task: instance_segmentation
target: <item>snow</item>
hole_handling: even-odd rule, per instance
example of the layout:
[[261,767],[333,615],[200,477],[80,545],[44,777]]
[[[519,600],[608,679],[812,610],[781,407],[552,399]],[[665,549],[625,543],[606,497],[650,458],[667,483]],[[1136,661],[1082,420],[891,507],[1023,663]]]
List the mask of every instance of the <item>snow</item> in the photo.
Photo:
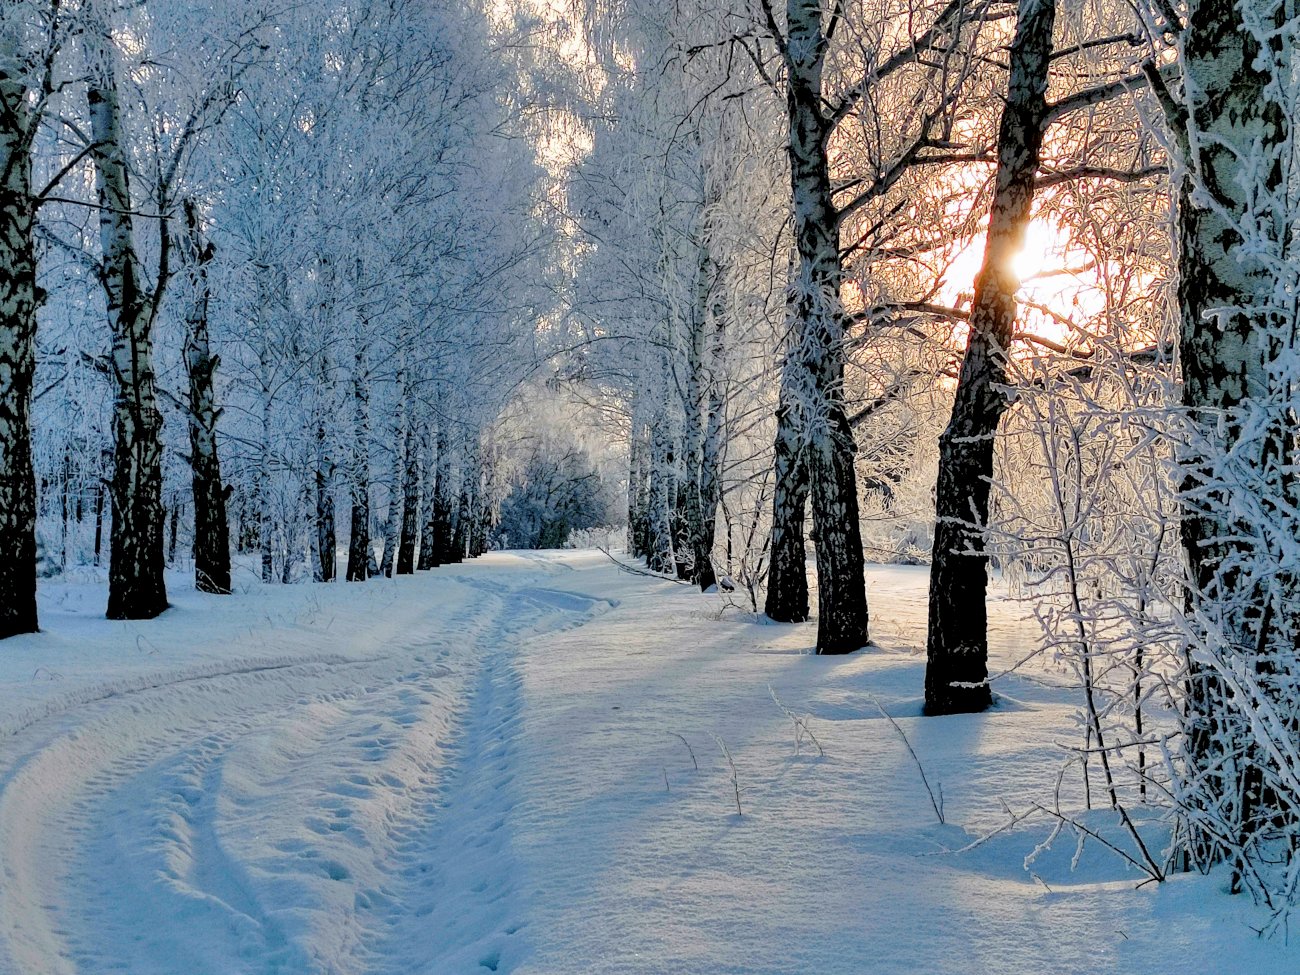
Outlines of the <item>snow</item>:
[[[814,627],[761,624],[728,598],[620,571],[602,552],[502,553],[411,577],[365,584],[263,586],[245,577],[234,598],[206,597],[169,578],[175,607],[155,622],[115,623],[102,620],[103,583],[95,578],[45,585],[40,596],[44,634],[5,641],[0,665],[0,973],[266,973],[794,973],[1295,972],[1300,951],[1253,933],[1267,918],[1246,899],[1225,894],[1226,876],[1179,876],[1154,885],[1091,840],[1080,857],[1067,831],[1026,868],[1025,861],[1052,828],[1042,817],[1012,826],[970,851],[954,854],[1036,800],[1050,803],[1078,703],[1049,661],[999,683],[1000,706],[988,715],[921,719],[926,569],[869,569],[875,648],[844,658],[813,657]],[[998,597],[990,610],[995,669],[1022,657],[1037,637],[1025,606]],[[878,704],[898,721],[942,796],[946,825],[938,823],[915,763]],[[796,735],[772,693],[816,734],[825,755]],[[1092,811],[1087,825],[1123,843],[1108,813]],[[723,742],[733,758],[743,814],[739,816]],[[1080,809],[1077,785],[1067,782],[1063,804]],[[1158,848],[1164,826],[1143,824]]]

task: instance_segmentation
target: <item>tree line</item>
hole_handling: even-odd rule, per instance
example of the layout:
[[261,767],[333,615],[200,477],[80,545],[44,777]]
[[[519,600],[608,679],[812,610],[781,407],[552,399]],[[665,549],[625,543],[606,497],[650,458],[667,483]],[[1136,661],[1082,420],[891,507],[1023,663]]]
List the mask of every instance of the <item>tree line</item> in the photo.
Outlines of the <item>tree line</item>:
[[515,21],[493,19],[473,4],[450,8],[405,0],[304,3],[23,0],[0,11],[0,553],[0,637],[36,630],[36,575],[80,562],[107,565],[109,618],[150,619],[168,606],[163,572],[186,534],[200,591],[231,593],[232,551],[256,557],[263,582],[336,578],[339,538],[347,543],[343,578],[354,581],[457,561],[486,549],[497,488],[489,441],[493,421],[533,366],[535,321],[549,302],[537,274],[550,234],[536,203],[543,175],[518,102],[526,89]]

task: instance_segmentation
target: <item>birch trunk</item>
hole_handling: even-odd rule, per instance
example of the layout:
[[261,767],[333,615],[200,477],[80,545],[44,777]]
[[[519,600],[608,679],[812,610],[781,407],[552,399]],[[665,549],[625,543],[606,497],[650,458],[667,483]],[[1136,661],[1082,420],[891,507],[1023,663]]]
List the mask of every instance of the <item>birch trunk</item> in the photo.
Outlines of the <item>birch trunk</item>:
[[317,561],[314,574],[316,581],[331,582],[337,577],[337,546],[335,505],[333,493],[334,464],[329,455],[326,416],[318,408],[315,435],[315,505],[316,509],[314,547]]
[[414,422],[408,422],[405,436],[404,471],[402,484],[403,500],[401,526],[396,566],[396,574],[413,574],[415,566],[415,554],[419,513],[420,489],[418,441]]
[[930,577],[925,712],[934,715],[982,711],[992,703],[987,681],[987,561],[984,538],[988,514],[996,431],[1008,404],[1004,390],[1017,310],[1016,293],[1020,285],[1012,264],[1026,237],[1047,114],[1046,94],[1056,11],[1055,0],[1022,0],[1010,54],[1009,90],[999,129],[998,164],[983,264],[977,278],[969,325],[969,338],[959,377],[950,422],[941,437],[936,496],[936,521]]
[[[269,369],[264,365],[261,371],[261,421],[262,429],[261,454],[257,474],[257,489],[259,509],[259,539],[262,582],[268,584],[274,582],[275,528],[275,513],[273,507],[271,472],[274,464],[272,398]],[[268,353],[263,348],[262,354],[264,362]]]
[[[806,561],[804,524],[809,492],[809,482],[800,433],[802,424],[790,399],[787,380],[783,380],[783,389],[776,416],[777,430],[775,445],[773,511],[767,584],[764,613],[771,620],[784,623],[806,622],[810,614]],[[788,363],[785,369],[798,368],[797,363]]]
[[717,512],[721,494],[720,465],[723,445],[724,393],[721,370],[725,346],[725,322],[722,307],[715,307],[712,314],[713,334],[707,373],[708,393],[705,420],[705,438],[699,478],[699,494],[702,525],[696,554],[697,582],[703,592],[716,584],[717,578],[713,560],[713,550],[716,533]]
[[634,397],[631,415],[629,438],[629,474],[627,494],[628,544],[628,554],[634,558],[648,555],[647,532],[647,485],[649,448],[647,427],[644,418],[644,396],[637,392]]
[[458,502],[456,524],[453,543],[454,555],[453,561],[459,563],[463,561],[468,551],[468,544],[472,517],[470,496],[467,489],[462,487]]
[[36,596],[37,562],[36,529],[37,496],[32,456],[30,417],[35,360],[36,311],[38,304],[35,251],[33,244],[34,202],[31,195],[31,144],[36,120],[28,107],[26,86],[21,79],[14,38],[0,38],[0,159],[0,638],[38,631]]
[[434,488],[436,477],[436,442],[431,423],[426,422],[424,429],[424,479],[423,517],[421,529],[417,569],[427,570],[439,565],[438,553],[435,538],[435,518],[434,507],[436,494]]
[[687,360],[684,506],[686,563],[690,580],[705,590],[716,582],[712,564],[712,516],[707,512],[704,488],[706,442],[708,437],[710,393],[706,363],[709,351],[709,302],[714,266],[707,244],[700,247],[696,286],[697,291],[687,343]]
[[221,411],[216,405],[214,377],[220,358],[211,353],[208,315],[210,296],[207,267],[213,257],[213,248],[202,236],[197,213],[191,201],[185,207],[186,236],[180,251],[187,271],[192,298],[185,324],[186,330],[182,355],[188,382],[190,460],[195,514],[194,561],[195,585],[199,591],[218,594],[231,594],[230,540],[226,506],[227,492],[222,481],[216,434]]
[[470,541],[470,556],[476,558],[487,552],[492,515],[489,499],[488,486],[490,482],[490,466],[480,463],[474,499],[474,526]]
[[672,544],[672,504],[671,487],[672,449],[667,418],[660,409],[651,425],[651,444],[647,479],[648,485],[646,501],[647,537],[646,555],[648,567],[653,571],[667,573],[676,570]]
[[111,481],[112,515],[107,616],[111,619],[145,619],[155,617],[168,608],[164,580],[161,417],[156,398],[152,342],[153,300],[146,292],[134,243],[128,170],[117,87],[117,72],[107,25],[100,21],[90,23],[83,36],[88,68],[88,100],[102,251],[102,278],[112,336],[112,367],[116,382],[114,409],[114,469]]
[[388,508],[383,527],[383,548],[379,570],[379,575],[390,579],[394,574],[397,550],[401,529],[403,501],[400,492],[400,486],[402,470],[402,452],[400,448],[395,451],[394,469],[390,475],[390,484]]
[[[1277,82],[1267,65],[1275,52],[1263,51],[1247,20],[1282,37],[1283,6],[1261,0],[1192,0],[1188,6],[1182,62],[1185,107],[1171,119],[1185,162],[1177,209],[1182,400],[1192,427],[1189,449],[1179,458],[1184,472],[1181,536],[1192,580],[1187,599],[1194,618],[1206,624],[1209,648],[1231,667],[1261,675],[1260,686],[1278,697],[1272,703],[1288,714],[1292,692],[1267,678],[1274,651],[1293,656],[1300,634],[1300,593],[1294,571],[1273,571],[1285,557],[1260,540],[1258,528],[1240,520],[1248,507],[1235,496],[1248,479],[1264,510],[1295,511],[1295,433],[1286,384],[1295,381],[1277,363],[1296,344],[1279,303],[1279,265],[1269,261],[1289,254],[1291,231],[1284,208],[1271,201],[1286,195],[1286,166],[1292,138],[1291,125],[1272,88]],[[1275,777],[1266,770],[1276,762],[1257,745],[1261,731],[1239,710],[1243,705],[1209,666],[1193,655],[1189,660],[1185,753],[1193,786],[1190,797],[1204,821],[1219,824],[1244,851],[1268,821],[1257,811]],[[1192,836],[1193,855],[1205,866],[1225,853],[1212,830]]]
[[810,482],[819,591],[817,653],[828,654],[852,652],[868,643],[868,615],[854,457],[856,446],[844,407],[843,315],[840,307],[841,267],[837,212],[833,203],[827,151],[834,125],[823,97],[823,73],[827,42],[823,26],[821,0],[787,0],[787,90],[791,178],[795,238],[800,264],[794,304],[797,347],[809,380],[809,389],[798,391],[810,400],[802,414],[806,424],[802,437]]
[[453,535],[453,501],[451,493],[451,455],[450,438],[447,421],[440,420],[437,439],[437,458],[435,476],[432,531],[436,565],[452,563]]
[[352,385],[353,413],[353,439],[350,478],[351,508],[349,550],[345,579],[350,582],[364,581],[368,578],[371,547],[369,532],[370,508],[369,502],[370,416],[368,380],[364,344],[358,343],[354,364]]

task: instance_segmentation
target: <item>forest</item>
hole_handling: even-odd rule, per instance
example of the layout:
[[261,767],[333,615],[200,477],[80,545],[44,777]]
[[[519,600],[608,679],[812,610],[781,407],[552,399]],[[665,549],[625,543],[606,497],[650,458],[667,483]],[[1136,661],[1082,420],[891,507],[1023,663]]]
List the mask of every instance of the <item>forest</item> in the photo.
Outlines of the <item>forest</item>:
[[[693,647],[729,646],[736,680],[759,680],[734,657],[768,641],[828,668],[916,665],[878,701],[880,670],[798,670],[809,713],[762,677],[757,703],[793,735],[796,758],[832,762],[841,710],[891,741],[923,814],[951,827],[924,742],[944,734],[972,749],[996,722],[1061,706],[1032,760],[1053,771],[1011,803],[982,776],[961,780],[981,827],[933,843],[982,855],[1036,817],[1051,834],[1006,855],[1052,894],[1031,863],[1060,836],[1116,862],[1142,891],[1200,882],[1200,902],[1245,909],[1280,972],[1300,887],[1300,262],[1300,12],[1276,0],[7,0],[0,12],[0,662],[0,849],[0,863],[28,841],[16,812],[22,735],[121,693],[310,664],[321,705],[357,691],[338,668],[448,642],[457,694],[430,691],[426,749],[453,755],[403,796],[475,819],[451,781],[505,794],[453,751],[516,740],[482,715],[501,707],[570,741],[558,699],[528,719],[547,694],[605,694],[621,657],[582,672],[516,645],[546,640],[576,658],[632,645],[689,669]],[[36,874],[0,932],[0,972],[124,970],[31,931],[46,882]],[[247,905],[262,934],[212,971],[371,971],[264,917]],[[780,941],[770,961],[650,953],[647,971],[862,971],[865,957],[812,958]],[[750,817],[741,744],[664,723],[659,745],[695,767],[709,738],[737,823]],[[413,955],[392,971],[599,970],[554,963],[540,934],[534,952]],[[67,889],[86,890],[72,828],[29,840],[68,855]],[[357,678],[365,693],[435,669],[432,656]],[[673,797],[677,766],[645,757],[649,788]],[[218,708],[184,746],[242,724]],[[1021,971],[952,958],[915,971]],[[220,825],[226,785],[194,792]],[[453,822],[427,849],[456,859]],[[228,648],[187,652],[208,626]],[[91,770],[117,765],[65,757],[50,767]],[[650,682],[643,701],[687,707]],[[260,901],[249,881],[220,902]]]

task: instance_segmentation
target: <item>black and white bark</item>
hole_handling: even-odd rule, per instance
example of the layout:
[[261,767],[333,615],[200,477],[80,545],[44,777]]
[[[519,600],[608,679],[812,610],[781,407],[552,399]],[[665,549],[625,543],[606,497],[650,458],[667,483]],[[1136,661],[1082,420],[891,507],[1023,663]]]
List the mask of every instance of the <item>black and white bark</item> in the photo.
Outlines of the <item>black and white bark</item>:
[[15,26],[0,21],[0,638],[38,630],[36,595],[37,563],[36,525],[37,497],[33,465],[30,417],[35,366],[36,313],[38,305],[37,264],[33,238],[35,203],[32,197],[31,148],[38,120],[29,103]]
[[631,411],[629,438],[629,476],[627,488],[628,554],[634,558],[647,556],[649,551],[647,506],[648,502],[649,431],[645,418],[645,395],[638,390],[634,395]]
[[[805,546],[805,520],[810,488],[801,435],[802,421],[797,412],[799,408],[790,393],[797,384],[784,378],[776,416],[777,429],[774,452],[774,471],[775,479],[768,573],[764,612],[770,620],[785,623],[800,623],[809,619],[810,609]],[[786,370],[802,368],[799,362],[787,362]]]
[[407,469],[406,449],[408,440],[407,427],[409,417],[407,405],[406,371],[404,347],[399,341],[399,364],[397,369],[395,410],[388,440],[392,458],[388,482],[388,507],[384,525],[383,549],[379,573],[385,577],[392,577],[395,571],[398,549],[402,532],[404,508],[404,486]]
[[177,249],[184,267],[190,294],[182,355],[188,383],[188,419],[195,533],[193,545],[195,584],[199,591],[218,594],[231,594],[230,538],[226,507],[227,491],[222,479],[217,440],[217,426],[221,413],[216,401],[214,377],[220,358],[211,351],[209,322],[210,290],[207,267],[214,257],[214,248],[203,235],[196,206],[192,200],[184,205],[185,235]]
[[448,422],[444,416],[439,421],[436,442],[436,457],[432,512],[432,539],[435,565],[454,563],[454,508],[452,478],[451,436]]
[[987,561],[984,538],[988,516],[996,432],[1008,404],[1005,388],[1016,316],[1019,281],[1012,263],[1022,247],[1031,215],[1035,180],[1048,113],[1046,95],[1056,12],[1055,0],[1022,0],[1010,54],[1008,94],[999,127],[998,162],[985,253],[970,314],[968,345],[962,362],[950,422],[941,436],[936,496],[936,520],[930,576],[925,711],[937,715],[985,710],[992,702],[987,680]]
[[726,319],[721,301],[714,301],[711,313],[711,328],[705,377],[707,393],[705,407],[703,452],[698,476],[701,529],[697,539],[696,562],[696,580],[702,590],[707,590],[718,582],[713,559],[718,509],[721,499],[721,467],[724,443],[725,395],[723,365],[726,341]]
[[473,518],[471,496],[462,476],[462,486],[458,501],[455,528],[453,538],[454,562],[461,563],[468,554],[469,541],[472,530],[472,524]]
[[[314,429],[314,475],[315,527],[313,543],[314,554],[313,579],[320,582],[333,582],[337,573],[337,536],[334,494],[335,463],[331,455],[331,442],[327,415],[322,403],[317,402]],[[321,368],[322,391],[328,389],[328,365],[322,357]]]
[[656,410],[650,424],[650,438],[644,518],[646,522],[645,555],[649,568],[655,572],[672,573],[677,570],[673,546],[672,514],[675,495],[674,458],[674,443],[667,408],[664,406]]
[[1288,8],[1270,0],[1191,0],[1181,44],[1182,98],[1177,102],[1149,69],[1165,110],[1181,165],[1177,196],[1179,349],[1188,440],[1180,456],[1183,547],[1189,570],[1187,608],[1194,635],[1188,656],[1185,763],[1190,860],[1202,867],[1231,854],[1237,861],[1238,881],[1260,833],[1300,813],[1300,790],[1291,756],[1299,739],[1294,698],[1294,650],[1300,643],[1300,583],[1292,556],[1296,523],[1295,335],[1293,231],[1294,197],[1294,121],[1283,102],[1295,76],[1284,26]]
[[265,315],[266,304],[263,300],[259,314],[259,357],[258,372],[261,430],[260,454],[256,472],[256,492],[259,509],[259,548],[262,583],[269,584],[274,581],[276,514],[271,472],[275,469],[276,433],[274,406],[273,369],[271,361],[272,354]]
[[[114,48],[106,22],[92,15],[82,36],[88,71],[88,101],[102,250],[101,275],[112,338],[111,368],[115,381],[114,419],[114,468],[111,480],[112,515],[107,616],[112,619],[143,619],[155,617],[168,608],[164,579],[164,511],[162,501],[162,417],[157,403],[152,335],[158,295],[147,290],[135,244],[125,136],[123,129]],[[162,234],[162,247],[167,248],[167,234]]]
[[802,442],[809,477],[818,578],[818,654],[850,653],[868,643],[868,614],[854,456],[857,449],[844,406],[844,317],[841,304],[842,267],[839,239],[840,217],[833,200],[828,153],[835,122],[823,95],[823,75],[828,44],[821,0],[786,0],[787,32],[783,46],[787,70],[788,156],[790,162],[794,235],[799,263],[792,301],[795,354],[804,367],[785,374],[807,380],[807,385],[787,392],[801,400]]
[[402,523],[403,505],[401,486],[404,467],[402,440],[398,440],[393,452],[393,459],[389,477],[389,500],[386,515],[382,525],[383,535],[382,541],[383,545],[379,567],[379,574],[387,578],[392,577],[394,573]]
[[[493,480],[491,454],[490,449],[481,449],[478,455],[477,475],[474,481],[474,500],[473,504],[474,524],[470,539],[470,556],[476,558],[487,552],[492,525],[491,485]],[[484,456],[485,451],[489,456]]]
[[420,458],[416,423],[408,418],[406,425],[403,464],[402,491],[402,513],[395,572],[400,575],[414,573],[419,514],[420,490]]
[[368,365],[366,349],[363,342],[358,342],[355,355],[352,378],[352,447],[349,476],[350,497],[351,505],[349,547],[346,575],[347,582],[365,581],[369,575],[369,564],[371,559],[369,477],[370,455],[370,407]]
[[[711,315],[713,310],[710,299],[716,272],[707,241],[699,249],[695,300],[686,337],[686,355],[684,473],[680,502],[683,514],[686,557],[684,552],[678,552],[678,564],[687,566],[687,577],[705,591],[716,583],[716,575],[713,566],[713,536],[717,498],[716,453],[707,459],[712,385],[710,356],[712,352]],[[706,464],[713,464],[714,470],[707,469]]]
[[426,422],[423,427],[422,445],[423,475],[424,486],[419,548],[417,570],[428,570],[440,564],[435,538],[435,513],[434,515],[437,448],[432,420]]

